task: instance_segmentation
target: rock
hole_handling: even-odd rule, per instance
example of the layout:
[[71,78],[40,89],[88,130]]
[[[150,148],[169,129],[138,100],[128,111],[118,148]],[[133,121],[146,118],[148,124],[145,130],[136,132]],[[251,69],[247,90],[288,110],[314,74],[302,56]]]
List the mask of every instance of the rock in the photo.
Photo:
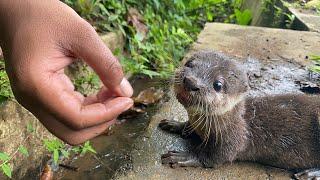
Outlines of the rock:
[[[0,151],[9,154],[11,154],[17,150],[20,145],[24,146],[28,149],[29,153],[28,158],[18,153],[12,160],[13,174],[13,179],[20,179],[26,175],[34,172],[38,172],[38,168],[41,164],[44,157],[47,153],[43,144],[43,139],[51,139],[55,137],[44,128],[44,127],[34,116],[15,101],[9,100],[0,105]],[[35,133],[28,132],[27,125],[32,125]],[[1,173],[0,179],[4,179]]]
[[304,24],[307,28],[309,31],[318,32],[319,34],[320,30],[320,16],[316,14],[308,13],[305,12],[307,11],[299,11],[299,10],[292,7],[290,7],[289,10],[295,16],[297,20],[295,21],[300,21],[300,23]]
[[123,34],[119,31],[115,31],[117,32],[111,32],[104,34],[100,34],[100,37],[102,40],[107,46],[111,51],[112,52],[113,52],[117,49],[118,49],[122,50],[125,44],[125,40]]
[[[239,26],[230,24],[216,23],[207,23],[202,33],[199,35],[197,40],[189,54],[197,50],[204,49],[215,49],[239,58],[248,58],[247,54],[254,58],[261,60],[266,60],[268,56],[271,58],[267,62],[274,60],[281,60],[285,61],[292,60],[296,63],[303,65],[309,65],[312,63],[303,57],[314,54],[320,54],[320,34],[315,32],[298,31],[278,29],[269,28],[253,27]],[[273,39],[272,42],[265,43],[265,39]],[[261,51],[264,47],[267,51]],[[290,41],[290,44],[286,44],[287,41]],[[303,43],[300,39],[304,39]]]

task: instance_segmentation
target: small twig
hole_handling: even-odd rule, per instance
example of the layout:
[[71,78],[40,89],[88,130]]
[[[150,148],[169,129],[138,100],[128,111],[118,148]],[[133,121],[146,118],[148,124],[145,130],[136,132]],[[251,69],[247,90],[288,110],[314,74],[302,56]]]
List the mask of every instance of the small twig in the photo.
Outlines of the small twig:
[[114,171],[113,169],[112,169],[103,162],[100,158],[95,155],[92,156],[101,164],[109,170]]
[[64,168],[68,170],[77,171],[79,170],[79,167],[76,167],[63,164],[59,164],[59,166]]

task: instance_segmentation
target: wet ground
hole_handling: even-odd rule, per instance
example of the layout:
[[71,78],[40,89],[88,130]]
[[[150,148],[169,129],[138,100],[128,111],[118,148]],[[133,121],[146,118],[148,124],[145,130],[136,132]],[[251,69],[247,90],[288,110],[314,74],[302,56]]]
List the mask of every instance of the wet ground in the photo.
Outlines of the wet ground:
[[[167,96],[171,97],[163,101],[158,107],[148,110],[148,114],[128,121],[115,129],[114,134],[106,137],[102,136],[94,140],[93,143],[98,152],[97,157],[89,156],[76,160],[72,165],[81,167],[79,172],[70,172],[65,173],[62,179],[107,179],[111,178],[116,179],[290,179],[290,173],[284,170],[268,167],[253,163],[240,162],[236,162],[230,165],[226,165],[218,169],[190,168],[180,168],[174,169],[162,165],[160,161],[160,155],[170,150],[184,150],[188,148],[188,142],[176,136],[163,132],[157,127],[160,120],[165,119],[173,119],[184,121],[187,119],[187,113],[168,90]],[[251,90],[249,96],[259,96],[272,94],[291,93],[301,93],[299,84],[295,82],[309,81],[309,77],[308,66],[311,64],[307,57],[312,54],[320,54],[320,38],[319,34],[315,33],[252,27],[247,27],[214,23],[206,25],[198,40],[190,50],[190,54],[195,51],[203,49],[212,49],[224,52],[232,56],[237,57],[247,72],[249,77]],[[143,83],[136,86],[143,89],[149,86],[155,86],[154,82],[149,84],[142,79]],[[165,87],[171,86],[167,83]]]

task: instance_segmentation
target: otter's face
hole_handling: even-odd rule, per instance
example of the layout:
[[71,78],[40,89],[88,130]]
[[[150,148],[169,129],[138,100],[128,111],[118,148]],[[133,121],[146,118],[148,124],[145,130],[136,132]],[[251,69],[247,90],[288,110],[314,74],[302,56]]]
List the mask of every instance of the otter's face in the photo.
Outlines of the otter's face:
[[204,111],[216,114],[223,114],[230,110],[244,98],[244,96],[248,89],[248,81],[246,75],[231,58],[219,53],[210,51],[206,52],[202,51],[195,54],[176,72],[175,81],[175,92],[180,103],[184,105],[187,109],[197,111]]

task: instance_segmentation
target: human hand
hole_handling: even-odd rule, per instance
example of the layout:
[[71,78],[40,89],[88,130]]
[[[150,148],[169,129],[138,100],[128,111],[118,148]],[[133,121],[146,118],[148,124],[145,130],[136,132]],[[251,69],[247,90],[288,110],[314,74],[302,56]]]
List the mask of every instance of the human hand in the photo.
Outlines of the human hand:
[[[132,88],[127,80],[123,76],[121,65],[101,40],[93,28],[70,8],[59,1],[53,0],[42,1],[40,0],[18,0],[10,1],[0,0],[0,44],[3,49],[6,65],[6,70],[8,74],[14,94],[19,103],[20,103],[37,117],[48,130],[61,139],[72,145],[79,144],[104,132],[111,124],[115,123],[115,118],[122,112],[128,109],[132,106],[133,102],[130,97],[133,92]],[[74,87],[70,80],[64,73],[64,68],[74,61],[75,58],[80,58],[90,65],[99,76],[104,85],[97,95],[86,97],[74,90]]]

